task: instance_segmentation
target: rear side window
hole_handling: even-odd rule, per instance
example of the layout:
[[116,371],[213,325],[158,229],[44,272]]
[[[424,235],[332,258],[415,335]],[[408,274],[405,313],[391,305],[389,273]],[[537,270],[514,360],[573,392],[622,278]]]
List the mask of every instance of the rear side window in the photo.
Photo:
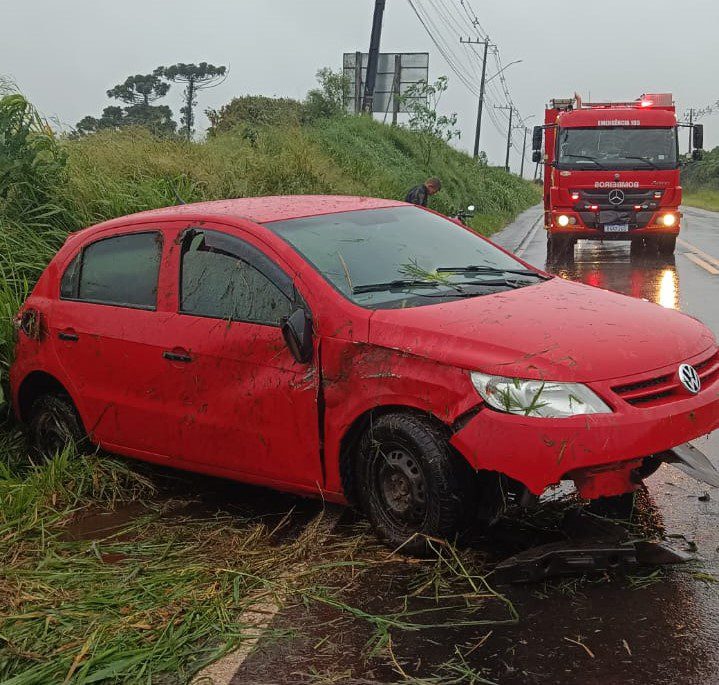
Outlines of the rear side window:
[[61,298],[97,303],[145,309],[156,309],[158,280],[162,249],[162,238],[159,232],[129,234],[103,239],[87,246],[68,266],[61,281]]
[[265,255],[241,240],[212,231],[193,231],[186,237],[183,247],[181,273],[180,312],[187,314],[234,321],[241,321],[276,326],[291,312],[291,299],[276,283],[287,278]]

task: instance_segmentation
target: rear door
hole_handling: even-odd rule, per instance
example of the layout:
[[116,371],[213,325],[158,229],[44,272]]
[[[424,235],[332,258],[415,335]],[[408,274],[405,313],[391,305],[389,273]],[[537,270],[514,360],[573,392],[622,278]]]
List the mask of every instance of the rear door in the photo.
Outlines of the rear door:
[[292,311],[295,296],[291,277],[279,266],[278,258],[248,234],[241,238],[218,229],[190,228],[178,235],[181,248],[177,266],[178,313],[165,332],[173,344],[165,350],[166,395],[173,394],[171,405],[174,451],[184,460],[222,471],[240,473],[247,479],[309,486],[322,484],[317,400],[318,378],[316,363],[298,364],[284,342],[280,327],[281,320]]
[[174,313],[158,309],[159,276],[166,243],[162,229],[147,227],[101,237],[83,246],[66,267],[62,276],[60,297],[53,305],[49,319],[50,333],[59,362],[70,381],[87,429],[96,441],[109,448],[163,453],[164,410],[158,394],[166,367],[161,353],[164,348],[160,333]]

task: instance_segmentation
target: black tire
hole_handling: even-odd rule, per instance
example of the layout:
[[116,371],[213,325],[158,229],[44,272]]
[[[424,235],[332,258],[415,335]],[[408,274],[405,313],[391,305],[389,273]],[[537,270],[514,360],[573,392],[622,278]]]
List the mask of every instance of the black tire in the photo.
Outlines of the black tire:
[[590,513],[603,518],[625,521],[631,521],[634,510],[636,496],[636,492],[630,492],[620,495],[605,497],[601,497],[595,500],[591,500],[587,508]]
[[660,236],[656,238],[659,254],[665,257],[669,257],[673,255],[675,251],[677,239],[677,236],[671,235],[673,236]]
[[476,477],[470,466],[453,453],[442,430],[427,417],[406,413],[391,413],[379,417],[369,426],[359,441],[354,460],[355,479],[359,504],[379,535],[394,549],[401,547],[401,552],[425,556],[432,551],[426,537],[453,540],[476,512]]
[[645,255],[647,250],[647,246],[644,238],[638,238],[632,240],[630,244],[630,258],[639,258]]
[[575,240],[571,237],[560,235],[554,235],[547,233],[547,260],[551,263],[573,261]]
[[32,405],[27,423],[29,440],[32,448],[36,454],[45,458],[50,458],[61,451],[69,444],[78,444],[84,439],[84,432],[76,410],[70,398],[65,395],[42,395],[36,399]]

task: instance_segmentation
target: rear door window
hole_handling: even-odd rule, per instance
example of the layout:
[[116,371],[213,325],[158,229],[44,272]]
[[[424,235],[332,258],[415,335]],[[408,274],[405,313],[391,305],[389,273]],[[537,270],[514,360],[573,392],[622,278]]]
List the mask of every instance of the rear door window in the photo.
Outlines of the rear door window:
[[95,303],[145,309],[156,309],[157,290],[162,248],[162,238],[160,232],[145,232],[117,236],[100,240],[85,247],[66,269],[61,282],[61,298]]
[[263,253],[240,239],[215,231],[192,230],[187,232],[183,244],[181,270],[180,313],[234,321],[241,321],[276,326],[291,312],[291,283],[289,277]]

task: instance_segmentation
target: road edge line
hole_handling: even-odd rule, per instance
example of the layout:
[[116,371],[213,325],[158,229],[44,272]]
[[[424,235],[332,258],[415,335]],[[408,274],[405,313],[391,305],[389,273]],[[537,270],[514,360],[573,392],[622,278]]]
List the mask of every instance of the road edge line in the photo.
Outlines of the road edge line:
[[[239,648],[227,654],[203,669],[192,678],[191,685],[231,685],[238,671],[257,645],[272,621],[284,606],[285,594],[281,593],[272,601],[258,602],[237,618],[237,622],[257,630],[256,634],[242,641]],[[318,535],[317,544],[322,545],[326,542],[338,523],[343,510],[340,506],[330,510],[324,508],[308,523],[307,527],[316,523],[322,530]],[[291,566],[279,576],[280,580],[288,580],[307,567],[307,562]],[[267,591],[263,589],[260,594],[265,595]]]

